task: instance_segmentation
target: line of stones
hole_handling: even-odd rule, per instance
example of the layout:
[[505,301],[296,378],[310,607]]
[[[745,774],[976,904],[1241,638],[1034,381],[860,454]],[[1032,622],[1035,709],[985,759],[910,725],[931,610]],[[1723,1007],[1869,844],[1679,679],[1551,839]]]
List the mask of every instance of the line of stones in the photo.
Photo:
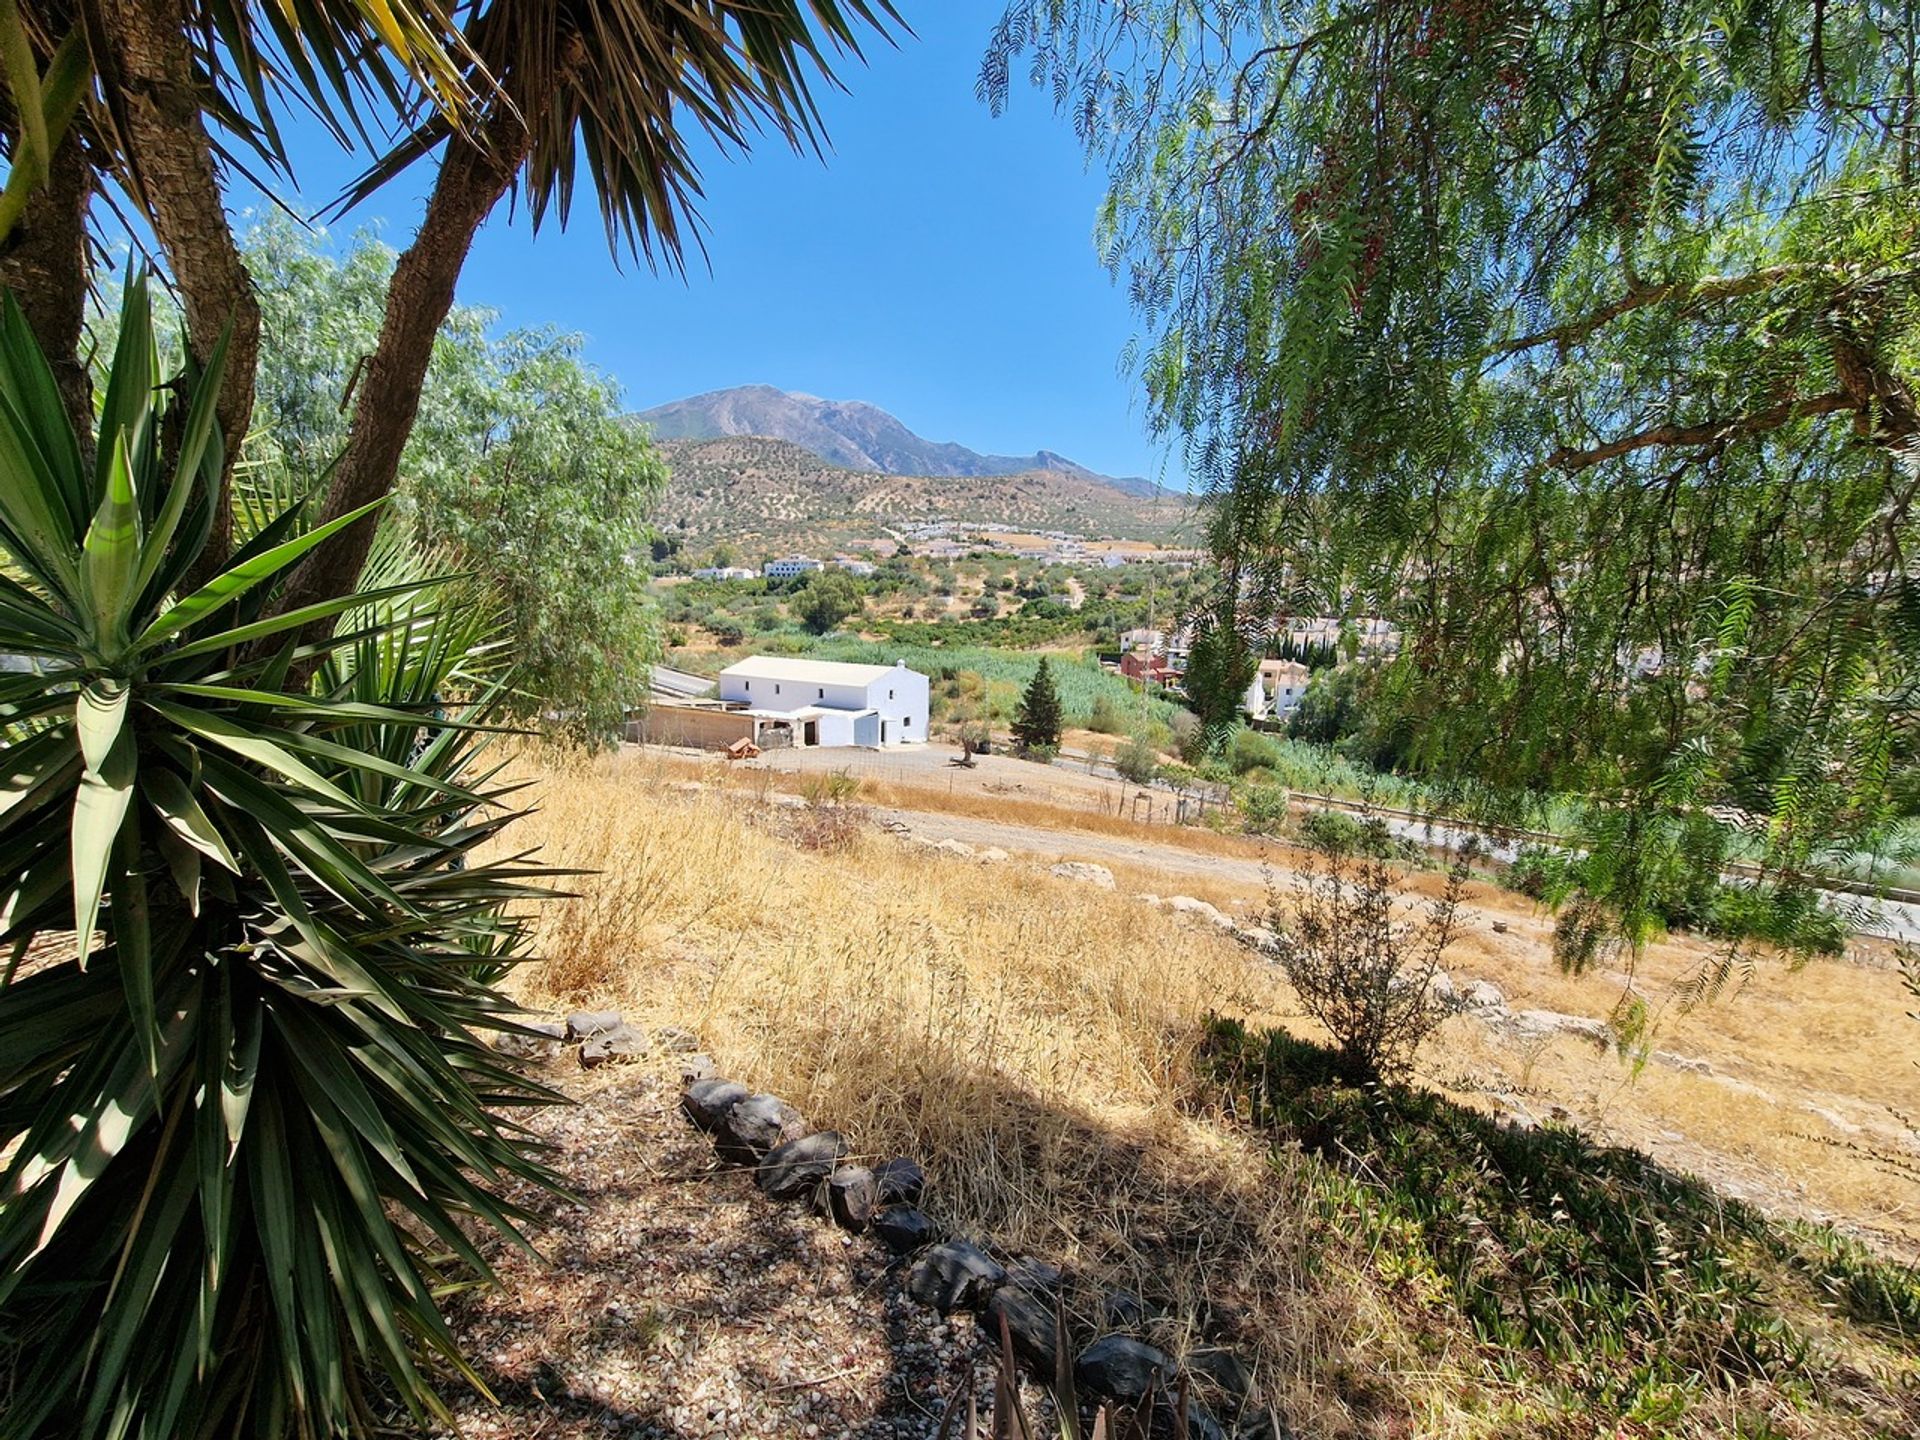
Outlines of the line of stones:
[[[680,1105],[688,1120],[711,1137],[721,1158],[752,1170],[759,1189],[772,1199],[802,1203],[852,1233],[871,1233],[896,1257],[913,1257],[906,1281],[907,1295],[945,1315],[962,1310],[973,1313],[995,1334],[1004,1320],[1017,1361],[1048,1385],[1057,1373],[1059,1333],[1055,1306],[1064,1278],[1057,1267],[1029,1258],[1003,1266],[965,1238],[943,1238],[934,1221],[918,1207],[926,1184],[923,1168],[909,1157],[895,1157],[872,1167],[846,1163],[849,1148],[836,1130],[810,1131],[799,1113],[779,1098],[722,1078],[689,1078]],[[1167,1396],[1178,1368],[1169,1354],[1115,1329],[1093,1340],[1074,1359],[1075,1384],[1085,1395],[1134,1406],[1151,1393]],[[1229,1350],[1214,1348],[1188,1356],[1187,1373],[1203,1380],[1237,1411],[1245,1412],[1253,1380],[1245,1365]],[[1225,1440],[1229,1433],[1199,1402],[1189,1399],[1186,1432],[1191,1440]],[[1114,1291],[1104,1305],[1109,1326],[1140,1324],[1146,1309],[1136,1296]],[[1245,1440],[1277,1440],[1288,1432],[1265,1410],[1231,1431]]]

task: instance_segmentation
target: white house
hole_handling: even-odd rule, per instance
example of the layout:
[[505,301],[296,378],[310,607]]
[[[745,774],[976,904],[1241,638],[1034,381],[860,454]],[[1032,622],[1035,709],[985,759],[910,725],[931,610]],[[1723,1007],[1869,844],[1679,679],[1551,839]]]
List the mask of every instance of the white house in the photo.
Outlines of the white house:
[[1244,700],[1244,707],[1252,719],[1287,719],[1302,704],[1311,675],[1308,666],[1295,661],[1267,659],[1261,661],[1257,673],[1250,682]]
[[694,578],[719,581],[750,580],[758,577],[756,572],[749,568],[733,566],[712,566],[697,568],[692,573]]
[[763,576],[772,579],[789,579],[805,573],[822,570],[822,562],[810,557],[797,555],[765,562],[763,566]]
[[897,662],[893,667],[779,657],[750,657],[724,669],[719,676],[719,700],[743,709],[765,721],[789,726],[795,746],[884,746],[923,742],[928,738],[930,688],[928,677]]

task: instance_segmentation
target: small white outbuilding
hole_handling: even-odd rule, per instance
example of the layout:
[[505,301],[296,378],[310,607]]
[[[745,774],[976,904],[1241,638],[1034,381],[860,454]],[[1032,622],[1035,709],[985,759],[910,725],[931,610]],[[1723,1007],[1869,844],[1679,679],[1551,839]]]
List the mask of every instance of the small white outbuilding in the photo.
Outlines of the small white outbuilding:
[[764,718],[789,725],[795,746],[886,746],[924,742],[928,737],[930,690],[928,677],[899,662],[890,667],[783,657],[750,657],[724,669],[719,676],[719,700]]

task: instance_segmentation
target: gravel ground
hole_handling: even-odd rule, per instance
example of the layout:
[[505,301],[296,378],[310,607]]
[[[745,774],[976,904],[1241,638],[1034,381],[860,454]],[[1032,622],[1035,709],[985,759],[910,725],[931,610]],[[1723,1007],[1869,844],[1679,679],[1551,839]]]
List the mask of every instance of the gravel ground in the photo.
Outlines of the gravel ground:
[[[947,1321],[903,1296],[904,1267],[871,1238],[850,1236],[801,1209],[763,1198],[746,1175],[720,1167],[708,1142],[679,1115],[677,1070],[663,1060],[585,1075],[555,1067],[551,1076],[580,1103],[543,1113],[533,1125],[557,1149],[552,1160],[581,1203],[539,1203],[545,1224],[531,1235],[545,1262],[503,1248],[497,1256],[502,1287],[456,1304],[452,1317],[463,1348],[501,1403],[497,1408],[470,1391],[450,1394],[459,1434],[470,1440],[556,1440],[560,1437],[918,1437],[935,1435],[946,1402],[972,1373],[985,1411],[992,1375],[985,1336],[963,1315]],[[1039,1396],[1028,1387],[1028,1414],[1046,1424]]]

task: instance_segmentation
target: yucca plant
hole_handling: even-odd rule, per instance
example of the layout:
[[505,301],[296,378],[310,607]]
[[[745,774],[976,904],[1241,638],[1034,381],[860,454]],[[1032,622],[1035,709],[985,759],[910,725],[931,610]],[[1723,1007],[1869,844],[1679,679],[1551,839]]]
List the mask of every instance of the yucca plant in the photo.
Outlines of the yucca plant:
[[26,669],[0,675],[0,1437],[328,1436],[362,1432],[396,1400],[421,1419],[445,1413],[434,1386],[449,1373],[475,1380],[438,1308],[450,1289],[486,1276],[481,1229],[515,1236],[526,1215],[501,1195],[506,1183],[549,1181],[503,1110],[552,1098],[500,1063],[475,1032],[512,1026],[511,1007],[489,984],[525,954],[512,902],[540,892],[526,863],[474,856],[511,818],[496,771],[482,767],[489,679],[470,664],[481,638],[468,606],[435,611],[432,585],[403,563],[361,591],[278,614],[271,603],[289,570],[348,521],[301,532],[300,506],[278,506],[205,585],[186,583],[208,535],[223,457],[213,411],[222,359],[162,384],[145,279],[130,279],[97,426],[97,463],[87,467],[49,370],[10,297],[0,319],[0,647]]

